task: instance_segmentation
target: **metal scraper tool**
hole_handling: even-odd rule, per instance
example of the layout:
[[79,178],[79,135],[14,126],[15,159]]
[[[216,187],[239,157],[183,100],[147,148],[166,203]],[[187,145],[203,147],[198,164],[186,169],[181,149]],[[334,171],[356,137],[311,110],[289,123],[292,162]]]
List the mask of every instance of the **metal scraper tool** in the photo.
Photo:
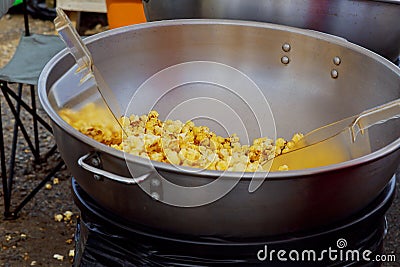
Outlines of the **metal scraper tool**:
[[78,68],[77,72],[83,73],[83,76],[80,82],[83,83],[93,78],[97,88],[101,95],[105,103],[109,109],[125,135],[126,134],[118,118],[122,116],[121,108],[117,100],[115,95],[103,78],[96,66],[95,66],[90,52],[76,31],[68,17],[60,8],[56,8],[57,16],[54,21],[55,27],[59,35],[77,62]]
[[[263,167],[276,171],[281,165],[288,165],[290,170],[294,170],[319,167],[339,163],[363,156],[371,153],[371,147],[369,137],[367,130],[371,126],[383,123],[392,119],[400,118],[400,99],[396,99],[382,105],[366,110],[359,114],[330,124],[316,129],[308,133],[302,138],[291,148],[289,152],[279,155],[271,160],[262,163]],[[249,186],[249,191],[253,192],[263,183],[263,179],[252,179]]]

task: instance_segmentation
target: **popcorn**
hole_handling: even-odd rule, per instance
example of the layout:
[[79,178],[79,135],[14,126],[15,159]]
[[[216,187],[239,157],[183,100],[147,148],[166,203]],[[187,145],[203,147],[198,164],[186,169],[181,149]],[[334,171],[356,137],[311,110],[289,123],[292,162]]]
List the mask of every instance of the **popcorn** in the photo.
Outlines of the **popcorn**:
[[61,214],[58,214],[54,215],[54,220],[57,222],[61,222],[63,219],[63,215]]
[[275,141],[276,147],[283,148],[286,142],[283,138],[279,138]]
[[54,254],[53,257],[54,258],[60,261],[63,261],[64,258],[65,257],[59,254]]
[[293,135],[295,136],[292,137],[292,141],[295,143],[296,143],[301,139],[302,139],[304,135],[301,133],[297,133]]
[[[266,137],[256,138],[251,146],[241,145],[239,137],[235,134],[225,138],[217,135],[205,126],[196,126],[191,120],[184,123],[178,120],[171,120],[161,121],[157,112],[153,110],[146,115],[132,115],[128,117],[121,117],[119,120],[128,136],[121,136],[121,130],[108,110],[97,106],[92,103],[85,106],[79,111],[74,111],[70,109],[64,109],[60,111],[60,116],[73,127],[96,140],[119,150],[156,161],[199,168],[205,168],[211,170],[247,171],[248,172],[263,171],[262,164],[283,153],[288,153],[303,136],[297,132],[289,142],[280,137],[274,141]],[[279,171],[289,171],[289,166],[284,165],[279,167]]]
[[70,109],[64,109],[60,110],[59,115],[68,123],[76,129],[85,134],[91,137],[97,141],[108,145],[121,143],[122,138],[122,134],[121,130],[119,126],[115,121],[114,117],[108,109],[99,107],[93,103],[86,104],[81,110],[77,111]]
[[64,215],[64,221],[70,221],[73,214],[71,211],[65,211],[63,215]]
[[278,167],[278,170],[281,171],[288,171],[289,169],[290,168],[286,165],[282,165]]

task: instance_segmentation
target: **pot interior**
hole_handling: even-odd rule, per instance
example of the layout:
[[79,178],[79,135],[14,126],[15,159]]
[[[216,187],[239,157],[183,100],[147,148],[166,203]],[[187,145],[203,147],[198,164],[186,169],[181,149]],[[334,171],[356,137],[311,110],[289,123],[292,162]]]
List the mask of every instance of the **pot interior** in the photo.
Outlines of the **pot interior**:
[[[324,125],[356,114],[364,110],[400,97],[400,69],[374,53],[338,38],[315,32],[264,23],[221,21],[193,21],[181,22],[160,22],[128,27],[106,32],[87,39],[87,43],[98,68],[113,91],[126,114],[144,114],[155,108],[163,119],[194,120],[197,125],[205,125],[222,135],[237,133],[244,144],[262,136],[290,138],[296,132],[306,132]],[[99,94],[91,82],[79,85],[80,76],[76,71],[73,59],[65,51],[60,54],[46,67],[42,76],[46,76],[45,96],[53,113],[52,120],[62,120],[54,113],[65,107],[77,109],[90,102],[102,102]],[[375,126],[369,131],[372,152],[391,144],[399,145],[400,120],[393,120],[383,125]]]

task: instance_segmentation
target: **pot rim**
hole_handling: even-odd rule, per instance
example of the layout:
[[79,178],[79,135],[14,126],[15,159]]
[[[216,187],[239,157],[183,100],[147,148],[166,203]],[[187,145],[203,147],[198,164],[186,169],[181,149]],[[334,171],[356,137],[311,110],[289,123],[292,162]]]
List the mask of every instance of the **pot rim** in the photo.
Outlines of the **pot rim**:
[[400,0],[372,0],[376,2],[381,2],[391,4],[400,4]]
[[[92,147],[97,151],[106,153],[120,159],[127,160],[132,163],[148,166],[150,161],[154,169],[161,171],[172,172],[192,176],[212,178],[217,178],[222,175],[226,178],[236,178],[240,174],[242,179],[264,179],[267,175],[269,179],[280,180],[294,178],[303,178],[319,174],[341,170],[365,164],[369,162],[375,161],[394,152],[400,148],[400,137],[382,148],[367,155],[358,158],[343,162],[326,166],[297,170],[292,170],[281,172],[238,172],[206,170],[183,166],[179,166],[179,170],[171,164],[154,161],[123,152],[96,141],[75,129],[62,119],[50,104],[46,87],[47,78],[54,65],[66,57],[69,53],[66,47],[58,53],[46,64],[41,73],[38,82],[38,94],[42,106],[50,118],[55,123],[62,129],[75,138],[84,142]],[[133,30],[163,26],[196,25],[216,25],[249,26],[253,27],[287,31],[293,33],[300,34],[330,42],[361,53],[375,60],[400,76],[400,68],[388,60],[372,51],[350,42],[343,38],[329,34],[316,31],[262,22],[215,19],[178,19],[173,20],[149,22],[141,24],[132,25],[114,29],[91,36],[84,39],[84,44],[90,44],[104,37],[108,37]]]

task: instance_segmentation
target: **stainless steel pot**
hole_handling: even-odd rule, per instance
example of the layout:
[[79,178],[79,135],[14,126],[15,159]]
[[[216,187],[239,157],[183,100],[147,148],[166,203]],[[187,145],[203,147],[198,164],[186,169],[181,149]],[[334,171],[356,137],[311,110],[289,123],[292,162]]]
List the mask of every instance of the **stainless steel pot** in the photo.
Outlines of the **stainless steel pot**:
[[[260,188],[253,193],[248,192],[250,179],[263,179],[266,173],[245,173],[235,187],[227,195],[209,204],[195,207],[180,207],[163,204],[162,200],[180,197],[190,202],[207,195],[210,191],[205,190],[198,194],[172,193],[167,182],[159,179],[158,173],[173,183],[184,186],[198,186],[212,182],[222,175],[221,187],[238,178],[239,173],[211,171],[192,172],[195,169],[177,169],[170,165],[146,160],[105,146],[78,132],[60,118],[57,112],[62,107],[78,108],[85,103],[99,100],[100,96],[91,86],[78,86],[79,80],[72,56],[64,49],[46,65],[39,79],[39,95],[43,107],[51,119],[58,148],[69,169],[79,184],[98,204],[116,215],[129,221],[164,231],[191,235],[248,237],[273,235],[305,230],[336,222],[362,209],[378,195],[392,177],[400,163],[400,121],[395,120],[369,130],[372,152],[365,156],[338,164],[311,169],[270,173]],[[97,65],[117,97],[123,108],[127,107],[131,98],[148,78],[163,69],[184,62],[216,62],[228,65],[241,71],[254,81],[268,100],[275,118],[278,136],[289,137],[293,132],[310,130],[400,97],[400,68],[374,53],[337,37],[312,31],[264,23],[214,20],[180,20],[149,23],[112,30],[85,39]],[[207,88],[199,83],[179,87],[178,93],[164,95],[167,101],[159,101],[157,108],[162,115],[190,97],[211,97],[231,105],[241,106],[233,98],[236,92],[221,91],[220,87]],[[154,103],[155,97],[168,91],[166,83],[147,89],[139,104]],[[249,133],[259,132],[251,120],[246,120]],[[203,115],[206,105],[200,108],[193,106],[194,111]],[[134,167],[134,180],[126,164]]]
[[266,22],[320,31],[343,37],[350,41],[365,47],[382,55],[391,60],[397,59],[400,53],[400,24],[398,20],[400,16],[400,1],[396,0],[379,1],[369,0],[340,0],[336,1],[326,0],[315,1],[305,0],[300,1],[284,0],[254,0],[250,1],[236,0],[144,0],[143,3],[146,16],[149,21],[172,19],[204,18],[211,19],[227,19],[246,20]]

